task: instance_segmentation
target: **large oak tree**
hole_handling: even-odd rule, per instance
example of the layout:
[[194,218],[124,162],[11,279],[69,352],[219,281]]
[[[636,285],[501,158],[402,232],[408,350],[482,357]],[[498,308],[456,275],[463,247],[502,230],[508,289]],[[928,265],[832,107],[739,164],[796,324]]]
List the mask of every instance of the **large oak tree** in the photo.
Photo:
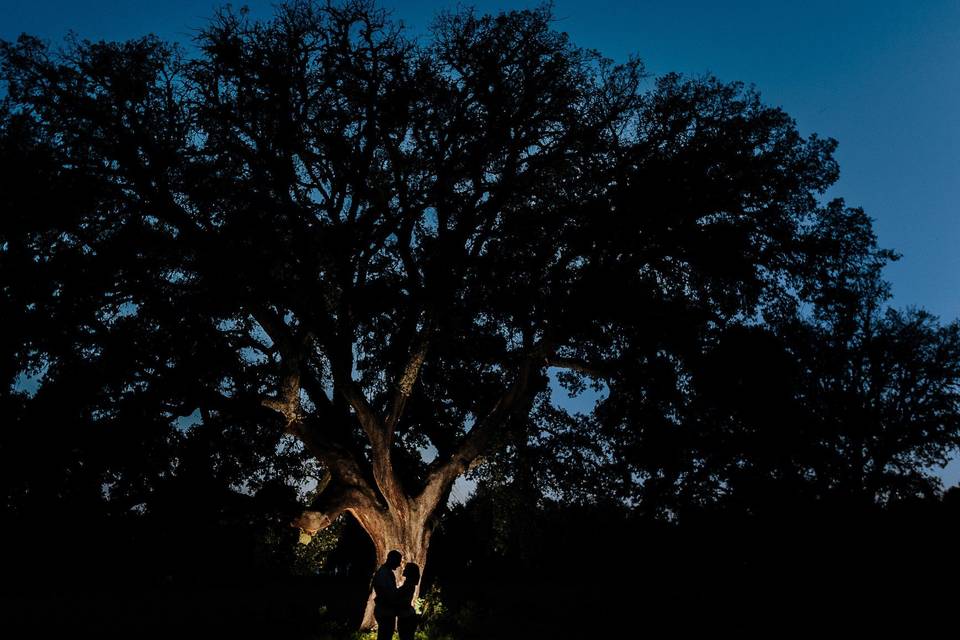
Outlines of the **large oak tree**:
[[800,136],[792,119],[741,85],[670,75],[650,80],[637,59],[618,64],[571,44],[544,8],[486,17],[467,11],[440,15],[426,40],[419,41],[366,2],[324,5],[300,2],[282,6],[268,23],[225,9],[201,31],[190,54],[152,37],[122,43],[75,41],[57,51],[28,36],[0,47],[5,95],[0,113],[3,305],[11,324],[1,365],[8,380],[28,369],[43,372],[45,385],[70,384],[87,433],[134,437],[112,427],[128,407],[136,407],[148,455],[169,451],[185,415],[225,435],[223,445],[266,459],[284,439],[295,439],[325,472],[314,500],[297,524],[313,534],[347,511],[366,530],[380,559],[391,547],[424,566],[431,533],[456,479],[523,434],[551,426],[549,372],[562,372],[570,384],[630,370],[634,383],[655,380],[726,325],[755,318],[759,307],[790,303],[822,244],[809,234],[826,212],[818,197],[835,180],[834,141]]

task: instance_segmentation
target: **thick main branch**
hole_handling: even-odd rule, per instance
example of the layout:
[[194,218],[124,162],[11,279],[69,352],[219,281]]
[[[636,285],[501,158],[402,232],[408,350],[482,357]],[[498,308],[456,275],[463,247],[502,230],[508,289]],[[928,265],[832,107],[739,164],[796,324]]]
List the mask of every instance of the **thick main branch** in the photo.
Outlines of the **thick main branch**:
[[527,406],[527,402],[532,395],[531,379],[544,355],[539,354],[525,358],[519,366],[513,384],[498,400],[490,412],[467,433],[456,448],[442,461],[436,461],[428,473],[426,482],[423,490],[416,500],[427,509],[434,509],[456,478],[476,465],[489,450],[496,435],[510,417],[519,410]]

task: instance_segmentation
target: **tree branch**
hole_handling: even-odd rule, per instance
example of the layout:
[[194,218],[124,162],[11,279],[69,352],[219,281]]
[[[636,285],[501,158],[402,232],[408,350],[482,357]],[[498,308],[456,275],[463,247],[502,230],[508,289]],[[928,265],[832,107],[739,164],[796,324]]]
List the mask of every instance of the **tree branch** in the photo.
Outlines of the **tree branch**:
[[547,356],[544,361],[548,367],[572,370],[598,379],[610,379],[615,377],[615,366],[609,362],[603,362],[596,364],[590,363],[574,358],[567,358],[555,356]]
[[386,427],[369,404],[362,391],[350,375],[346,374],[341,367],[334,367],[334,380],[335,392],[340,393],[354,410],[357,418],[371,446],[371,464],[376,485],[389,505],[399,507],[406,504],[407,500],[396,475],[392,464],[390,439]]
[[392,436],[396,425],[403,413],[406,402],[410,395],[426,357],[427,352],[434,329],[432,321],[428,319],[424,328],[417,337],[415,343],[397,386],[394,397],[392,410],[385,423],[388,438],[392,443]]
[[531,378],[543,360],[545,347],[541,345],[522,361],[513,384],[501,397],[484,419],[476,424],[466,435],[457,447],[442,461],[438,460],[431,465],[424,488],[416,500],[431,509],[436,506],[449,487],[458,476],[476,466],[490,447],[494,437],[510,416],[524,407],[531,396]]
[[288,432],[300,439],[310,453],[320,461],[331,474],[331,480],[327,489],[321,493],[321,497],[331,490],[350,490],[351,505],[382,508],[380,500],[368,481],[359,459],[348,445],[330,437],[330,431],[319,424],[317,420],[308,418],[296,422],[288,426]]
[[341,513],[348,509],[369,506],[368,496],[362,491],[352,487],[335,484],[333,480],[330,485],[322,491],[319,497],[290,524],[299,528],[310,535],[314,535],[319,531],[331,525]]

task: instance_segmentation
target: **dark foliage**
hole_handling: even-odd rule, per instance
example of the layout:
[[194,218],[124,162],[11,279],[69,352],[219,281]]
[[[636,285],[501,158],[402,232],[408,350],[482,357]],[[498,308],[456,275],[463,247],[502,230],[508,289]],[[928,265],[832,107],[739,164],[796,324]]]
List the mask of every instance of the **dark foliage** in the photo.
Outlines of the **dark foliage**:
[[456,638],[615,637],[639,633],[655,635],[734,633],[773,635],[800,633],[932,633],[949,621],[953,607],[949,589],[940,587],[942,577],[960,570],[960,558],[948,541],[960,532],[956,488],[940,499],[911,499],[887,509],[839,500],[754,517],[724,508],[699,511],[679,523],[668,523],[613,506],[548,504],[526,510],[527,530],[539,532],[503,547],[497,523],[498,494],[480,494],[468,507],[455,509],[444,521],[432,551],[437,568],[431,583],[444,608],[431,624]]

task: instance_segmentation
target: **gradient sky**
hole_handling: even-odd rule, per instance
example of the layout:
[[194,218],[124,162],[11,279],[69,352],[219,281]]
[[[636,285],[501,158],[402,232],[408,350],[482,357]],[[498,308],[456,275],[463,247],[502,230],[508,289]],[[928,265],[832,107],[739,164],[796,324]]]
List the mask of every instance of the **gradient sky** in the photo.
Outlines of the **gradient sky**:
[[[873,217],[880,244],[904,254],[886,273],[894,286],[894,305],[924,307],[948,321],[960,316],[960,137],[960,2],[953,0],[748,0],[735,1],[557,0],[554,6],[558,29],[567,31],[575,44],[596,49],[617,61],[637,53],[654,75],[674,70],[695,76],[709,72],[726,81],[739,80],[754,84],[767,103],[783,107],[796,120],[801,132],[838,138],[841,179],[828,195],[844,197],[850,205],[862,206]],[[221,3],[208,0],[173,0],[145,2],[90,0],[0,0],[0,38],[11,40],[23,31],[57,43],[69,29],[86,39],[126,39],[152,32],[166,39],[189,43],[191,35]],[[423,33],[437,11],[457,4],[435,0],[383,0],[383,4],[416,33]],[[536,2],[489,1],[463,2],[485,12],[528,7]],[[246,1],[254,16],[268,16],[272,2]],[[960,481],[959,461],[942,472],[948,486]]]

